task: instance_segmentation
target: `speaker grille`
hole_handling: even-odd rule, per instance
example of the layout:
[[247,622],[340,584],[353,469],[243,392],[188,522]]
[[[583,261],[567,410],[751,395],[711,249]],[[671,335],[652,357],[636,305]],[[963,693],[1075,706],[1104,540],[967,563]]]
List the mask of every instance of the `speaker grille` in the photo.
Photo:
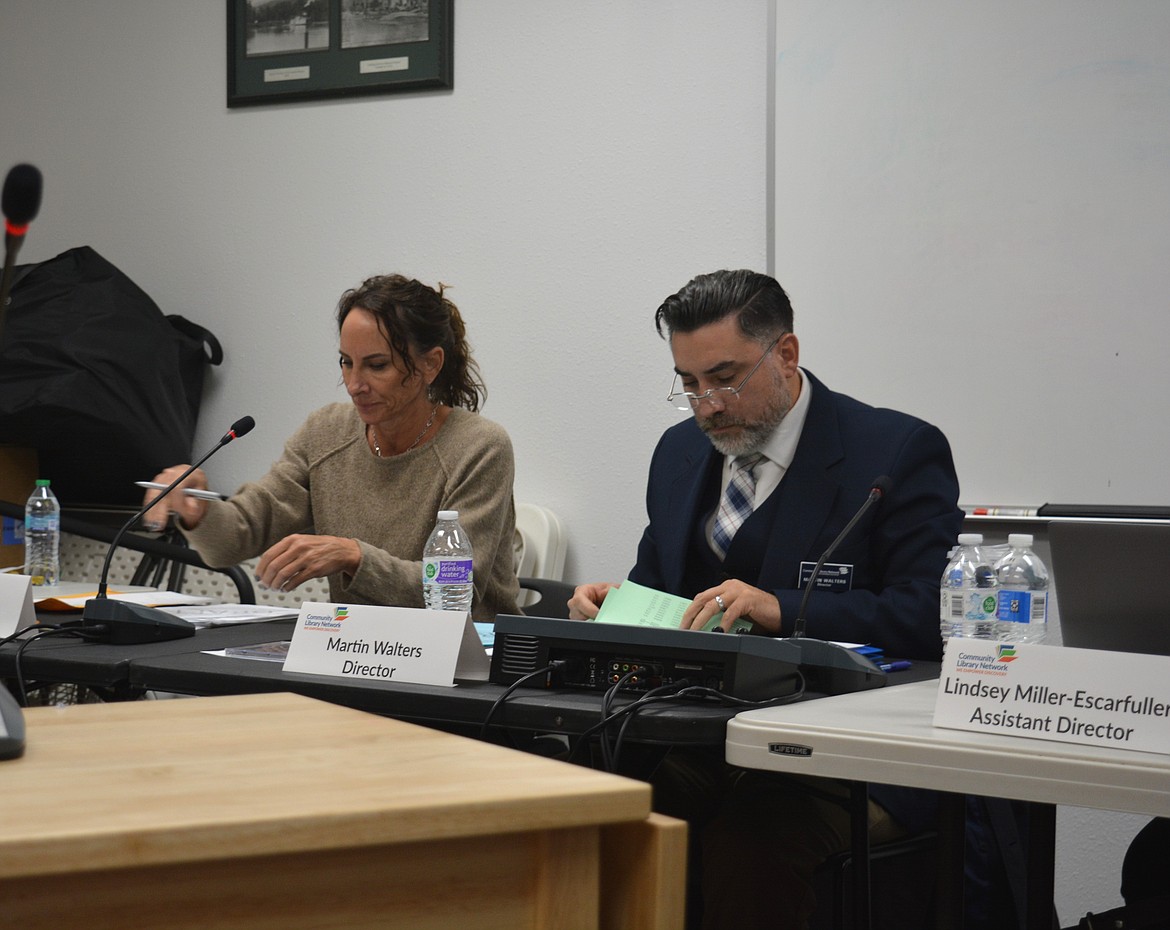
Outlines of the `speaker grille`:
[[539,637],[523,634],[509,633],[504,636],[502,644],[497,638],[493,652],[500,655],[499,670],[508,675],[522,676],[534,672],[541,667],[539,656],[540,650],[540,641]]

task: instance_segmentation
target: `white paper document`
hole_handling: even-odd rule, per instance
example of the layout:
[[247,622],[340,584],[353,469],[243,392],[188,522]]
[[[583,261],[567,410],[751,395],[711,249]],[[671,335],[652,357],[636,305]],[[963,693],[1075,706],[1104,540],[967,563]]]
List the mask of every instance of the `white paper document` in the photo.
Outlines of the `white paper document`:
[[[107,588],[107,597],[112,600],[119,600],[151,607],[167,607],[179,605],[201,605],[213,603],[211,597],[190,595],[170,591],[142,590],[127,591]],[[78,610],[83,609],[87,601],[97,596],[97,589],[90,586],[88,591],[71,595],[59,594],[35,598],[37,608],[45,610]]]
[[165,607],[166,612],[185,620],[199,628],[258,622],[281,619],[289,619],[298,617],[299,610],[286,607],[252,604],[207,604]]

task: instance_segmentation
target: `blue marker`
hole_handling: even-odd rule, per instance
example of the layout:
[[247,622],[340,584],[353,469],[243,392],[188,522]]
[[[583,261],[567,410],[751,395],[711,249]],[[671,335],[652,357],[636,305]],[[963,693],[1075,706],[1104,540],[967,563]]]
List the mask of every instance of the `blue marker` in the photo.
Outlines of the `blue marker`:
[[890,663],[884,663],[877,666],[884,672],[889,672],[906,670],[912,667],[912,663],[907,660],[901,660]]

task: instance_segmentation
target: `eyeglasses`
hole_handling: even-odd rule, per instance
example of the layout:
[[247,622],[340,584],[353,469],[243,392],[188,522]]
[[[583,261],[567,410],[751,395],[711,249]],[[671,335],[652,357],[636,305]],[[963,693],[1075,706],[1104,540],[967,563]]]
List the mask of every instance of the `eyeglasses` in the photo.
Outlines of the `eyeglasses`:
[[731,399],[738,396],[772,350],[780,340],[781,336],[772,341],[738,386],[712,388],[700,394],[674,389],[678,384],[679,376],[676,372],[672,385],[672,390],[666,399],[670,404],[680,410],[685,411],[696,409],[705,401],[723,404],[729,403]]

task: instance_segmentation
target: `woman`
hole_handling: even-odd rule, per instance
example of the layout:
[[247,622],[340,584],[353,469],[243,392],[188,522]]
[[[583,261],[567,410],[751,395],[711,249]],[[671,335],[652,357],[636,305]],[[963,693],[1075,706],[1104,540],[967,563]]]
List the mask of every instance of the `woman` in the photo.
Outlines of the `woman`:
[[[244,485],[228,502],[210,502],[175,492],[150,512],[155,521],[165,521],[170,510],[176,511],[187,538],[209,565],[226,567],[260,554],[256,577],[263,586],[287,591],[314,577],[327,577],[332,601],[423,607],[421,553],[440,509],[456,509],[474,549],[474,618],[489,621],[498,613],[517,613],[518,584],[513,565],[514,507],[512,495],[514,464],[510,439],[500,426],[476,414],[485,391],[466,339],[464,323],[455,305],[439,291],[398,274],[371,278],[343,295],[337,309],[341,375],[352,404],[335,403],[313,413],[286,445],[282,457],[261,481]],[[186,487],[207,488],[206,475],[199,469],[183,482]],[[154,480],[169,484],[186,466],[166,469]]]

